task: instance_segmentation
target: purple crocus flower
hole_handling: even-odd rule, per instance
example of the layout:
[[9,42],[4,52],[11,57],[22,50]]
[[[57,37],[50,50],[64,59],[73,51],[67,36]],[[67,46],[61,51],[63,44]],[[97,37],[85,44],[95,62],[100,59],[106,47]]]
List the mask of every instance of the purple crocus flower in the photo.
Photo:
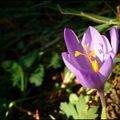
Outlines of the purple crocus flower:
[[63,60],[68,69],[76,76],[79,81],[84,87],[97,89],[98,90],[103,89],[104,84],[108,77],[112,69],[112,67],[118,48],[118,33],[117,31],[113,26],[110,31],[110,37],[111,43],[110,45],[109,41],[106,36],[102,35],[94,28],[90,26],[85,33],[80,44],[78,38],[75,33],[71,29],[67,28],[64,29],[64,37],[68,52],[63,52],[62,55]]

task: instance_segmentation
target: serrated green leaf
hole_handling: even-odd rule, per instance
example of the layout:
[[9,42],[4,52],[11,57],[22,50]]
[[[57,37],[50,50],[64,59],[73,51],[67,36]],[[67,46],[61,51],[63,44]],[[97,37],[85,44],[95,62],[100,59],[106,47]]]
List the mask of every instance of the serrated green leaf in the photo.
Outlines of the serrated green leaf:
[[60,106],[60,110],[64,112],[64,113],[67,117],[68,118],[79,119],[79,118],[75,109],[73,105],[74,104],[63,102],[65,103],[61,103]]
[[35,51],[28,53],[28,54],[21,57],[19,61],[20,64],[25,68],[29,68],[34,62],[37,56],[37,51]]
[[73,94],[70,94],[69,99],[70,103],[74,104],[78,101],[78,97],[75,93],[71,93]]
[[31,81],[29,82],[35,84],[35,86],[40,86],[42,84],[44,75],[44,69],[43,65],[39,65],[39,67],[33,72],[35,73],[32,73],[29,80]]
[[91,109],[90,107],[88,111],[90,115],[91,114],[96,113],[99,107],[97,106],[92,108]]
[[90,108],[88,109],[85,99],[85,98],[82,94],[79,98],[79,100],[77,104],[76,105],[77,111],[79,115],[80,119],[89,119],[87,118],[91,119],[95,119],[98,115],[96,114],[97,108]]
[[87,110],[86,106],[87,108],[86,104],[85,99],[83,95],[80,95],[78,102],[76,104],[76,109],[78,113],[80,116],[84,113],[88,111]]
[[87,104],[90,99],[90,96],[85,96],[85,101]]
[[68,117],[66,118],[70,118],[71,117],[75,119],[94,119],[99,115],[97,114],[96,113],[98,109],[98,107],[90,108],[88,109],[85,99],[85,96],[81,95],[80,96],[78,99],[78,101],[75,97],[76,101],[75,99],[76,103],[75,101],[73,105],[73,101],[70,99],[72,99],[71,97],[73,97],[73,98],[74,101],[75,94],[71,94],[71,96],[69,97],[70,101],[71,102],[67,103],[65,102],[60,104],[60,109],[62,112],[64,114]]
[[93,108],[89,108],[89,111],[88,109],[86,117],[88,117],[90,119],[94,119],[99,115],[97,114],[96,113],[98,109],[98,106],[97,106]]

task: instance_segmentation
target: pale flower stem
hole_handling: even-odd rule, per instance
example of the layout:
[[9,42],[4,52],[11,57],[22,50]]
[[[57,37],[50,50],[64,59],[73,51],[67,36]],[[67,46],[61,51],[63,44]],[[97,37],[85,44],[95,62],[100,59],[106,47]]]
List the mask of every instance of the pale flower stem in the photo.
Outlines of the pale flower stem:
[[102,105],[102,108],[101,119],[107,119],[107,112],[105,98],[103,89],[101,89],[99,90],[98,91]]

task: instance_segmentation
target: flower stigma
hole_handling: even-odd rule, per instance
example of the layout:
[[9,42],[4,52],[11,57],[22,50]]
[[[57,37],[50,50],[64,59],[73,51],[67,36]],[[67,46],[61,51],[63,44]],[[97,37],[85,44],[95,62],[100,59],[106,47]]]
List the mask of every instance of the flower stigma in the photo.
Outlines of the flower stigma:
[[75,51],[74,56],[77,57],[82,55],[87,57],[91,64],[92,68],[94,71],[94,72],[98,73],[99,69],[99,68],[97,60],[92,60],[92,56],[94,58],[96,58],[96,55],[94,50],[93,50],[89,52],[88,51],[88,45],[89,44],[83,46],[83,47],[85,51],[85,53],[82,53],[78,51]]

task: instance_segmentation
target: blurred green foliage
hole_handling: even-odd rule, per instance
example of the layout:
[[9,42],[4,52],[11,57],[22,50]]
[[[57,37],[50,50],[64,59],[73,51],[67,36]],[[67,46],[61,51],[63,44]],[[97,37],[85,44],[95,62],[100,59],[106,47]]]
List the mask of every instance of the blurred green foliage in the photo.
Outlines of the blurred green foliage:
[[23,71],[20,65],[14,61],[10,60],[6,60],[8,61],[4,61],[2,64],[2,66],[5,70],[7,72],[11,74],[11,79],[13,83],[13,87],[16,86],[17,86],[22,89],[21,90],[22,91],[25,89],[23,88],[22,88],[22,84],[24,84],[23,82],[21,85],[18,83],[24,79],[24,76]]
[[36,87],[37,86],[40,86],[42,84],[44,75],[44,67],[41,65],[38,66],[40,67],[36,69],[35,72],[32,73],[30,77],[30,83],[34,83]]

